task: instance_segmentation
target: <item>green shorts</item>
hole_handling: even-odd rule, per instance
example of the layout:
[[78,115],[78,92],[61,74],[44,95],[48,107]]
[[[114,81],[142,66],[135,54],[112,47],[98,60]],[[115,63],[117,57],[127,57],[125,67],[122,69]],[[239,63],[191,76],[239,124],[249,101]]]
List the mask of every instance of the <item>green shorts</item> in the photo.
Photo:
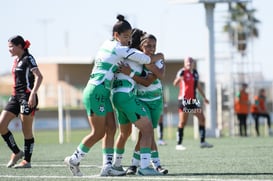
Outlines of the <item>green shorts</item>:
[[87,84],[83,92],[83,103],[84,105],[88,116],[91,116],[93,113],[98,116],[107,116],[105,115],[109,112],[113,112],[112,103],[111,105],[110,96],[110,90],[105,88],[104,84],[98,85]]
[[117,92],[113,94],[113,104],[116,109],[117,118],[119,123],[120,124],[124,124],[133,123],[140,119],[140,117],[144,116],[148,116],[147,115],[146,111],[142,104],[137,98],[135,94],[131,93],[130,93]]
[[157,100],[151,101],[142,101],[140,100],[142,103],[147,112],[147,114],[149,118],[149,120],[151,120],[153,127],[153,128],[157,128],[158,122],[163,111],[163,100],[162,98]]

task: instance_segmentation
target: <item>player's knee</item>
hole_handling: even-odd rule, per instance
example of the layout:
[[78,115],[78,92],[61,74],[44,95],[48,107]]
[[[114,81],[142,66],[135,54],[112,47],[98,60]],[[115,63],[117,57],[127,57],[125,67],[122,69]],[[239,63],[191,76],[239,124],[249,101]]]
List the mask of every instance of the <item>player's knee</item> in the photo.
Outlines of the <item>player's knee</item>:
[[149,134],[153,132],[153,128],[151,122],[147,121],[149,122],[145,122],[144,126],[140,129],[140,132],[143,134],[147,134],[148,133]]
[[8,131],[8,129],[4,124],[0,122],[0,134],[3,135],[7,133]]
[[106,135],[110,137],[110,136],[114,137],[116,132],[116,128],[115,127],[111,129],[109,128],[110,129],[106,129]]
[[119,139],[119,140],[123,141],[123,142],[127,140],[131,133],[131,131],[129,130],[124,131],[120,132]]

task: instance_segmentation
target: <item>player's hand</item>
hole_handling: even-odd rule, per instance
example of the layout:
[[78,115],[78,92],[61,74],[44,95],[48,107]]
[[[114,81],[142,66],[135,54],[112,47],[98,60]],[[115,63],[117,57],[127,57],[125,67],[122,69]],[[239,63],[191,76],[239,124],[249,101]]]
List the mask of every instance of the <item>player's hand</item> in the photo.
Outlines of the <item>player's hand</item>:
[[29,107],[31,108],[35,107],[36,103],[36,98],[35,94],[30,94],[28,102]]
[[125,74],[126,75],[130,75],[131,71],[131,69],[129,65],[123,62],[119,62],[118,64],[119,68],[118,66],[118,72],[121,73]]

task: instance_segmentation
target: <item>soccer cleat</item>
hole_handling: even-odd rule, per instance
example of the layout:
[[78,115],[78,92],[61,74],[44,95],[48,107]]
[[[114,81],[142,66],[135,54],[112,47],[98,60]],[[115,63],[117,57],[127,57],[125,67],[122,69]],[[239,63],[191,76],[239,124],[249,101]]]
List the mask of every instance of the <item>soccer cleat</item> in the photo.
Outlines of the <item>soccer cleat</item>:
[[163,140],[158,140],[158,145],[165,146],[163,145],[167,145],[167,143]]
[[11,156],[10,160],[7,165],[8,168],[10,168],[14,166],[17,162],[19,160],[22,158],[23,158],[24,154],[23,150],[22,152],[21,150],[20,152],[16,154],[12,153]]
[[144,169],[139,168],[137,173],[139,174],[137,175],[148,176],[152,176],[161,175],[163,174],[159,172],[152,168],[148,167],[146,168],[142,168]]
[[31,163],[26,161],[27,160],[24,160],[22,161],[18,164],[14,166],[15,169],[26,168],[31,168]]
[[176,150],[186,150],[186,146],[185,148],[182,144],[180,145],[176,145]]
[[128,169],[126,171],[126,175],[135,175],[137,172],[137,166],[131,165],[133,166],[128,167]]
[[112,168],[115,170],[119,171],[123,171],[124,173],[124,170],[122,166],[117,166],[113,165]]
[[164,174],[164,175],[168,173],[168,170],[164,168],[163,168],[160,166],[159,165],[156,169],[156,171],[157,171],[162,174]]
[[126,175],[126,173],[123,168],[122,166],[118,167],[112,166],[109,173],[111,177],[112,176],[122,176]]
[[200,142],[200,147],[203,148],[212,148],[213,146],[213,145],[206,142],[202,142],[201,144]]
[[72,162],[69,156],[64,159],[65,164],[69,167],[69,169],[73,175],[74,176],[83,176],[83,175],[80,170],[79,167],[80,163],[75,164],[73,163]]
[[105,165],[102,169],[100,173],[100,176],[122,176],[126,175],[126,173],[123,169],[122,166],[118,167],[116,167],[109,165]]
[[109,174],[111,173],[109,173],[112,166],[110,165],[106,165],[102,167],[100,174],[100,176],[111,176]]

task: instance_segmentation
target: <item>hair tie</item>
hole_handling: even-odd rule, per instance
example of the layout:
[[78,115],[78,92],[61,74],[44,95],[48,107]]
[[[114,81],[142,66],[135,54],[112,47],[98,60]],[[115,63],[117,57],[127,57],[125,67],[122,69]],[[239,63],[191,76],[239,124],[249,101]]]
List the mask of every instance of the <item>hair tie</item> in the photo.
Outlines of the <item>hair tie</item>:
[[27,40],[25,40],[25,44],[24,49],[28,49],[30,46],[30,42]]

